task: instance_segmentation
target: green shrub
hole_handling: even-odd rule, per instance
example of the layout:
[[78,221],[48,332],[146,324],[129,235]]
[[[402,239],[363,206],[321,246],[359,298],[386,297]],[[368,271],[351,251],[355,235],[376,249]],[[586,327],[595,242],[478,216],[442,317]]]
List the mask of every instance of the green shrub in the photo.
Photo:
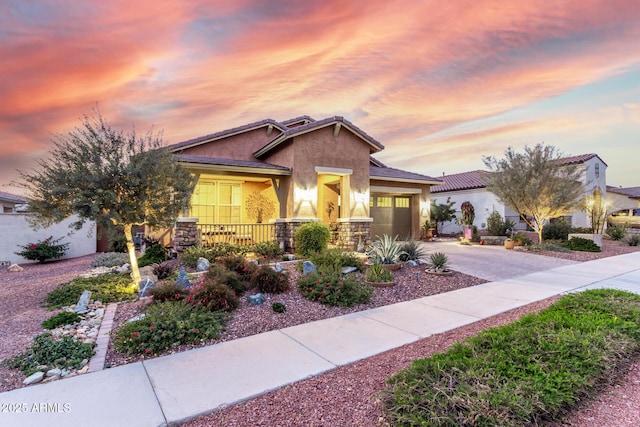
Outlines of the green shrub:
[[50,307],[55,308],[72,305],[77,303],[80,296],[84,290],[88,290],[92,292],[91,299],[95,301],[107,302],[117,302],[121,301],[134,300],[136,296],[137,287],[133,283],[128,273],[109,273],[90,278],[77,277],[67,284],[62,285],[53,290],[46,296],[45,301]]
[[191,291],[187,299],[190,304],[206,307],[212,311],[233,311],[238,307],[239,303],[238,297],[232,289],[226,285],[218,283],[213,278],[205,278],[199,285],[192,287]]
[[150,290],[150,294],[154,303],[158,303],[168,301],[179,301],[185,299],[189,294],[189,290],[180,288],[174,281],[168,281],[161,283],[156,287]]
[[35,337],[32,345],[24,352],[12,358],[5,361],[6,365],[10,368],[15,369],[20,369],[27,377],[38,371],[45,371],[56,368],[65,369],[71,368],[80,369],[83,359],[90,359],[93,353],[93,344],[87,344],[74,341],[72,337],[66,336],[59,340],[55,340],[50,333],[44,333]]
[[383,267],[382,264],[372,264],[367,270],[365,274],[365,280],[371,282],[392,282],[394,279],[392,273],[388,270]]
[[[364,271],[364,264],[353,252],[347,251],[340,248],[330,248],[324,251],[310,255],[309,260],[314,263],[318,269],[327,268],[332,268],[352,266],[355,267],[360,271]],[[298,263],[299,270],[302,270],[302,263]]]
[[129,257],[127,253],[112,252],[108,252],[100,255],[90,263],[91,267],[118,267],[130,262],[129,261]]
[[163,245],[157,243],[153,243],[150,247],[146,248],[144,255],[138,259],[138,266],[142,267],[162,262],[166,260],[167,252]]
[[117,331],[114,342],[118,351],[129,354],[157,354],[181,345],[196,344],[218,338],[219,334],[224,328],[226,316],[219,312],[213,312],[202,306],[189,304],[184,301],[168,301],[152,305],[147,308],[145,315],[142,319],[125,324]]
[[620,240],[624,238],[626,234],[626,227],[623,225],[617,225],[613,227],[608,227],[605,232],[609,236],[614,240],[616,241]]
[[477,226],[474,225],[472,228],[472,237],[471,241],[477,243],[481,241],[481,239]]
[[543,240],[560,240],[565,241],[568,239],[568,235],[571,231],[571,225],[563,219],[562,220],[558,220],[545,225],[542,231],[542,236]]
[[237,273],[240,279],[245,282],[250,283],[253,275],[257,269],[257,265],[254,263],[246,260],[243,256],[237,255],[232,254],[219,259],[220,264],[224,266],[226,269]]
[[77,313],[73,312],[64,311],[57,314],[42,322],[41,326],[45,329],[54,329],[60,326],[71,325],[77,323],[81,320],[81,316]]
[[573,237],[563,245],[570,250],[578,251],[589,252],[601,252],[601,248],[592,240],[578,237]]
[[312,273],[300,277],[297,284],[300,291],[305,298],[311,301],[333,306],[349,307],[359,303],[364,303],[368,302],[373,294],[373,289],[365,285],[353,274],[344,275],[338,270],[325,270],[318,273]]
[[316,221],[312,221],[297,228],[295,235],[295,248],[297,253],[302,257],[307,257],[314,253],[318,253],[326,250],[330,236],[330,229],[325,225]]
[[631,235],[627,240],[628,245],[631,246],[638,246],[640,242],[640,236],[638,235]]
[[269,261],[279,257],[284,254],[284,250],[280,247],[278,243],[273,241],[263,242],[258,242],[252,246],[252,250],[255,254],[260,256],[264,258]]
[[277,302],[276,302],[272,304],[272,310],[277,313],[285,313],[286,311],[286,307],[283,303]]
[[593,234],[593,228],[591,227],[571,227],[571,229],[570,233],[575,234]]
[[490,236],[507,236],[509,232],[513,230],[516,224],[508,220],[504,220],[498,211],[494,211],[487,217],[487,230]]
[[564,415],[571,407],[593,395],[628,370],[623,368],[640,353],[640,296],[613,290],[595,290],[568,295],[552,306],[536,315],[529,315],[514,323],[486,331],[427,359],[416,360],[410,366],[388,380],[388,387],[382,396],[386,409],[387,421],[392,425],[415,426],[452,426],[457,425],[498,426],[502,427],[543,425]]
[[183,252],[180,259],[185,266],[193,268],[196,268],[198,258],[202,257],[208,259],[210,263],[214,263],[221,258],[232,255],[244,255],[248,251],[248,247],[244,245],[239,245],[228,243],[219,243],[212,247],[192,246],[186,249]]
[[528,250],[533,251],[549,251],[558,252],[569,253],[572,251],[571,250],[565,247],[550,243],[545,243],[541,244],[533,245],[528,246]]
[[530,238],[523,234],[518,233],[518,234],[513,235],[512,240],[518,244],[524,246],[528,246],[533,244],[533,242]]
[[242,280],[236,272],[226,269],[223,265],[217,264],[213,264],[207,272],[206,274],[206,278],[214,281],[217,283],[225,285],[232,289],[238,297],[243,295],[248,290],[250,286],[249,282]]
[[252,277],[251,284],[261,292],[270,293],[282,293],[290,289],[288,273],[284,271],[278,272],[268,266],[264,265],[259,267]]
[[51,236],[36,243],[30,243],[24,246],[22,245],[17,245],[24,250],[14,253],[28,260],[36,260],[42,263],[48,260],[61,258],[68,250],[70,243],[59,244],[58,242],[64,238],[62,237],[54,240]]
[[153,265],[153,274],[160,280],[166,279],[172,275],[179,267],[179,261],[176,259],[172,259]]
[[398,260],[405,262],[411,260],[417,261],[426,258],[426,251],[424,247],[420,245],[420,243],[413,239],[409,239],[401,244],[400,247],[401,253]]

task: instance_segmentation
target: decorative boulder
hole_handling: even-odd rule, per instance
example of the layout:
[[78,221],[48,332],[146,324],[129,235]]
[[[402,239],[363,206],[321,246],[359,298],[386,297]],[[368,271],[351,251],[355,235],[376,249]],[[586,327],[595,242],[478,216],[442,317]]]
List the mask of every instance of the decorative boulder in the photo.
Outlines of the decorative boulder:
[[129,263],[125,263],[116,270],[119,273],[123,273],[127,272],[131,270],[131,266]]
[[7,268],[7,271],[10,272],[20,272],[24,269],[17,264],[13,264]]
[[310,261],[304,261],[303,264],[303,276],[305,276],[312,273],[317,273],[317,269],[315,265]]
[[273,266],[273,269],[277,272],[282,272],[283,270],[283,268],[281,264],[277,263]]
[[210,263],[208,259],[201,257],[199,258],[198,259],[197,264],[196,271],[199,272],[207,271],[210,267]]
[[180,267],[177,279],[176,280],[176,284],[182,289],[186,289],[190,288],[191,284],[184,267]]
[[342,268],[342,274],[344,275],[357,271],[357,268],[352,266],[347,266]]
[[155,288],[156,288],[156,286],[154,282],[147,278],[140,281],[139,286],[139,292],[138,292],[140,297],[145,297],[150,295],[150,291]]
[[255,305],[260,305],[264,303],[265,301],[265,297],[260,293],[257,294],[248,296],[247,299],[250,304]]
[[45,373],[40,371],[39,371],[26,378],[23,382],[24,385],[29,385],[37,383],[42,381],[44,377]]
[[257,266],[259,265],[259,262],[258,261],[254,259],[255,260],[251,260],[248,262],[250,262]]
[[141,278],[142,281],[147,280],[147,279],[153,282],[154,282],[158,281],[158,277],[153,273],[153,267],[154,266],[150,265],[149,266],[141,267],[139,270]]
[[91,294],[91,291],[87,290],[84,290],[81,295],[76,305],[75,312],[81,314],[86,313],[88,310],[88,305]]
[[405,263],[407,266],[411,266],[414,267],[419,265],[420,264],[416,261],[414,260],[410,260]]

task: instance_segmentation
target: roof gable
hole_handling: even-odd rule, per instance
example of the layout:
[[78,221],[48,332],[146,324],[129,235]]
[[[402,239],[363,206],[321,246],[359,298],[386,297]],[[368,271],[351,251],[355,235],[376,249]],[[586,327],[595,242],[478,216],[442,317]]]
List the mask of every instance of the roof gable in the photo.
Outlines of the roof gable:
[[386,167],[382,167],[371,165],[370,168],[370,178],[373,179],[385,180],[399,182],[410,182],[415,183],[430,184],[434,185],[442,183],[442,180],[428,176],[408,171]]
[[488,171],[478,170],[442,176],[444,184],[432,188],[431,192],[435,193],[451,191],[459,191],[472,189],[483,188],[486,186]]
[[607,186],[607,192],[609,192],[624,195],[630,197],[628,198],[640,199],[640,187],[628,187],[624,188],[620,187]]
[[176,152],[188,148],[204,144],[232,136],[248,132],[265,127],[275,129],[280,133],[287,129],[284,125],[272,119],[265,119],[260,121],[237,127],[225,130],[204,136],[192,139],[171,145],[167,147],[171,152]]
[[587,153],[589,154],[584,154],[573,156],[566,157],[561,159],[560,160],[563,165],[580,164],[584,163],[589,160],[596,157],[606,166],[608,166],[597,154],[593,153]]
[[378,152],[384,149],[384,146],[352,123],[340,116],[334,116],[322,120],[310,122],[306,124],[285,130],[284,132],[277,136],[260,149],[253,153],[256,158],[260,158],[284,142],[293,137],[331,126],[335,126],[338,132],[343,127],[345,128],[369,145],[371,152]]

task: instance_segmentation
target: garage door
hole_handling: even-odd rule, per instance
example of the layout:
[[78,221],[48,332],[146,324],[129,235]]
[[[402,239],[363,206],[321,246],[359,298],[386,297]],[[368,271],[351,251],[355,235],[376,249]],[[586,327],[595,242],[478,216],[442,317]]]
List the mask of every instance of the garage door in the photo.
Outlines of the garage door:
[[370,214],[373,219],[371,230],[371,235],[373,239],[377,235],[381,236],[385,234],[392,236],[399,235],[401,239],[411,235],[411,198],[406,196],[378,195],[372,195],[370,201]]

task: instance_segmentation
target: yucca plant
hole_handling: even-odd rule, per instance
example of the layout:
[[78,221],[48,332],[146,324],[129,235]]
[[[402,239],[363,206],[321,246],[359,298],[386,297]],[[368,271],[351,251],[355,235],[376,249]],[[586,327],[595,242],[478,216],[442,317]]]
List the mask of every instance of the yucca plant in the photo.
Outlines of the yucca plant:
[[407,254],[402,249],[400,245],[397,241],[398,235],[392,238],[386,234],[381,237],[376,235],[377,240],[372,243],[367,254],[372,260],[374,264],[396,264],[401,256]]
[[428,263],[429,268],[434,271],[439,272],[448,271],[448,258],[445,253],[440,252],[436,252],[430,255],[430,260]]
[[426,258],[426,250],[416,240],[410,239],[403,243],[400,247],[404,254],[399,255],[399,259],[404,262],[406,261],[413,260],[417,261]]

